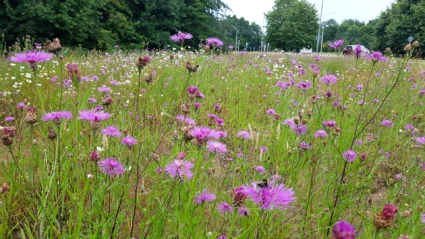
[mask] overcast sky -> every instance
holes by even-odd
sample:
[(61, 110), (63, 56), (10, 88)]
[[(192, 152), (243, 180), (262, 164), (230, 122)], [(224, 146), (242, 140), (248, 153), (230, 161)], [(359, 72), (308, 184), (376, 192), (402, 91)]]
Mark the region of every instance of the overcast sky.
[[(325, 19), (335, 18), (340, 23), (345, 19), (357, 19), (361, 21), (367, 22), (379, 16), (380, 12), (384, 10), (392, 4), (396, 0), (324, 0), (323, 13)], [(275, 0), (221, 0), (224, 2), (234, 11), (227, 13), (232, 15), (235, 14), (239, 17), (243, 17), (250, 22), (255, 22), (263, 27), (263, 23), (266, 24), (263, 16), (265, 12), (271, 11)], [(320, 15), (321, 6), (322, 0), (306, 0), (311, 3), (314, 4)]]

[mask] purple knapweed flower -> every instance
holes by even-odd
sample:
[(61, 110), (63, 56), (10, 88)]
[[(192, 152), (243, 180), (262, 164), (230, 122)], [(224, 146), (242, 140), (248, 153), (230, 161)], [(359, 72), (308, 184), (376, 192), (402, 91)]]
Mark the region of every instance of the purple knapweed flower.
[(85, 111), (80, 111), (80, 114), (79, 119), (84, 120), (90, 121), (97, 122), (108, 119), (112, 116), (110, 114), (102, 111), (88, 110), (83, 110)]
[(295, 126), (291, 126), (292, 130), (298, 135), (301, 135), (306, 134), (306, 133), (308, 129), (307, 125), (300, 123), (298, 124), (293, 125)]
[(355, 50), (357, 60), (358, 59), (360, 59), (362, 55), (363, 51), (362, 52), (361, 44), (357, 44)]
[(260, 153), (262, 154), (266, 153), (268, 149), (267, 146), (260, 146)]
[(121, 135), (121, 133), (116, 127), (112, 126), (107, 126), (106, 128), (102, 130), (102, 134), (107, 136), (114, 137), (120, 137)]
[(207, 143), (207, 147), (210, 152), (221, 153), (223, 153), (227, 152), (227, 149), (225, 144), (217, 141), (208, 141)]
[(357, 153), (355, 151), (351, 150), (348, 150), (343, 153), (344, 160), (345, 158), (347, 162), (351, 162), (355, 161), (356, 157), (357, 157)]
[(261, 174), (264, 174), (265, 172), (265, 168), (262, 166), (257, 166), (253, 169), (256, 169), (254, 170)]
[(67, 111), (63, 111), (59, 112), (52, 112), (45, 114), (42, 118), (43, 121), (55, 121), (55, 123), (60, 123), (60, 120), (63, 119), (68, 119), (72, 118), (72, 113)]
[(23, 63), (23, 62), (31, 64), (34, 64), (38, 62), (43, 62), (48, 60), (52, 58), (53, 56), (53, 54), (42, 51), (27, 51), (29, 52), (19, 53), (15, 53), (15, 55), (9, 59), (13, 62), (19, 62)]
[(243, 186), (241, 192), (248, 196), (255, 204), (259, 204), (262, 210), (271, 210), (275, 209), (282, 210), (286, 207), (293, 201), (295, 200), (293, 188), (287, 188), (282, 184), (276, 184), (275, 186), (273, 182), (269, 182), (266, 186), (263, 185), (259, 187), (257, 182), (252, 182), (251, 186)]
[(322, 125), (326, 127), (335, 127), (336, 125), (336, 121), (332, 120), (330, 120), (322, 122)]
[(250, 210), (245, 207), (247, 206), (243, 205), (238, 209), (238, 214), (241, 216), (249, 216), (250, 214)]
[(228, 203), (224, 202), (220, 203), (218, 206), (218, 210), (223, 213), (227, 212), (231, 212), (233, 209)]
[(304, 141), (303, 140), (300, 144), (300, 149), (302, 150), (306, 150), (311, 148), (311, 145), (308, 143)]
[(196, 195), (194, 200), (193, 203), (198, 204), (200, 204), (206, 202), (212, 201), (216, 199), (216, 195), (207, 191), (208, 190), (203, 190), (200, 194)]
[(365, 58), (370, 60), (375, 63), (379, 61), (386, 62), (388, 61), (388, 59), (384, 57), (383, 56), (381, 52), (374, 52), (370, 54), (365, 57)]
[(424, 144), (425, 144), (425, 137), (418, 137), (415, 139), (417, 143)]
[(115, 158), (107, 158), (99, 162), (99, 164), (98, 164), (102, 172), (109, 176), (117, 176), (123, 174), (125, 170), (122, 164)]
[(189, 33), (180, 32), (171, 36), (171, 40), (173, 40), (175, 42), (184, 42), (185, 40), (189, 40), (193, 38), (193, 35)]
[(322, 83), (329, 84), (327, 85), (333, 84), (337, 82), (337, 77), (333, 75), (326, 75), (322, 77), (321, 76), (320, 80)]
[(137, 144), (137, 140), (134, 138), (130, 136), (127, 136), (123, 138), (121, 142), (124, 144), (128, 146), (131, 146)]
[(381, 123), (382, 126), (387, 127), (393, 127), (394, 125), (392, 121), (390, 120), (383, 120)]
[(354, 226), (349, 223), (346, 221), (339, 221), (335, 223), (332, 231), (333, 233), (333, 238), (336, 239), (355, 239), (357, 235), (357, 233)]
[(97, 89), (99, 92), (106, 93), (111, 91), (112, 89), (110, 87), (102, 86), (103, 87), (98, 87)]
[(338, 49), (340, 47), (344, 44), (344, 40), (337, 40), (331, 43), (329, 43), (329, 46), (334, 49)]
[(272, 116), (276, 115), (276, 111), (275, 110), (270, 108), (271, 109), (267, 109), (266, 112), (267, 114)]
[(327, 132), (325, 130), (321, 129), (319, 130), (317, 130), (314, 136), (316, 138), (323, 138), (328, 136)]
[(13, 121), (16, 119), (14, 117), (10, 116), (6, 117), (5, 116), (5, 121), (8, 122)]
[(22, 102), (19, 102), (16, 106), (16, 108), (21, 109), (25, 109), (26, 108), (26, 104)]
[(244, 139), (251, 139), (252, 137), (250, 133), (246, 131), (241, 131), (237, 133), (236, 136), (236, 137)]
[(208, 38), (207, 37), (206, 42), (208, 46), (213, 45), (213, 47), (219, 47), (223, 45), (223, 41), (222, 41), (218, 38)]
[(425, 214), (424, 212), (421, 216), (421, 222), (425, 224)]
[(201, 126), (203, 127), (196, 127), (189, 132), (198, 142), (200, 144), (201, 144), (205, 143), (208, 138), (210, 137), (211, 129), (207, 127)]
[(191, 170), (194, 166), (191, 162), (177, 159), (173, 160), (175, 161), (169, 163), (164, 169), (170, 177), (174, 178), (177, 176), (184, 180), (185, 176), (189, 181), (193, 176)]

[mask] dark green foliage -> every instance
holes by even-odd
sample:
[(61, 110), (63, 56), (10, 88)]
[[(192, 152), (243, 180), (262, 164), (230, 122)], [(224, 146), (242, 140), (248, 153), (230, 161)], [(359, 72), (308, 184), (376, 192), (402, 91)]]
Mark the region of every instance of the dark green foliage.
[(266, 40), (274, 47), (288, 51), (305, 47), (312, 47), (316, 41), (315, 40), (318, 28), (318, 19), (316, 10), (313, 5), (303, 0), (275, 0), (273, 10), (266, 15), (267, 21), (268, 22)]
[(233, 43), (234, 30), (224, 27), (230, 23), (247, 30), (241, 36), (244, 43), (246, 41), (258, 46), (261, 36), (261, 28), (244, 20), (233, 17), (226, 17), (222, 14), (229, 8), (220, 0), (23, 0), (19, 1), (3, 0), (0, 3), (0, 34), (4, 32), (7, 45), (10, 46), (19, 38), (29, 34), (37, 42), (44, 42), (55, 37), (61, 40), (62, 45), (69, 46), (80, 46), (90, 49), (94, 48), (107, 51), (112, 50), (117, 44), (122, 48), (163, 48), (181, 45), (171, 42), (170, 36), (180, 31), (192, 33), (195, 38), (185, 44), (196, 48), (202, 38), (213, 37), (222, 38), (228, 45)]

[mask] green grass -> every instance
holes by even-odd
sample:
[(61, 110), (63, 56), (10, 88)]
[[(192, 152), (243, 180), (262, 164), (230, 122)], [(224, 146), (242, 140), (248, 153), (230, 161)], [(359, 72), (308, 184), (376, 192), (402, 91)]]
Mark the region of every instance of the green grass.
[[(152, 62), (139, 72), (135, 63), (140, 54), (118, 52), (112, 55), (98, 53), (76, 55), (60, 61), (57, 57), (39, 65), (37, 79), (26, 64), (0, 59), (0, 110), (2, 127), (15, 126), (17, 132), (11, 147), (0, 145), (0, 182), (10, 186), (10, 191), (0, 194), (0, 234), (2, 238), (167, 238), (217, 238), (220, 234), (232, 238), (329, 238), (335, 221), (346, 220), (355, 226), (360, 238), (398, 238), (402, 233), (416, 239), (425, 237), (420, 208), (424, 203), (423, 193), (425, 178), (423, 148), (414, 140), (419, 136), (424, 136), (423, 101), (418, 92), (425, 85), (420, 76), (425, 67), (420, 63), (409, 64), (410, 70), (405, 70), (408, 59), (391, 58), (388, 62), (373, 62), (339, 56), (327, 57), (315, 62), (312, 56), (285, 55), (271, 53), (259, 58), (259, 53), (223, 55), (217, 56), (203, 53), (177, 52), (173, 61), (169, 59), (169, 52), (159, 52), (150, 55)], [(216, 210), (221, 201), (232, 205), (232, 189), (276, 174), (283, 178), (285, 186), (295, 191), (296, 200), (283, 210), (262, 210), (248, 198), (244, 203), (250, 211), (250, 216), (240, 216), (235, 212), (224, 214)], [(227, 131), (228, 136), (220, 140), (227, 145), (227, 154), (216, 154), (185, 140), (183, 123), (176, 123), (176, 116), (182, 114), (181, 103), (190, 103), (189, 115), (199, 125)], [(88, 122), (78, 119), (79, 112), (102, 104), (105, 94), (96, 89), (104, 85), (112, 87), (113, 104), (102, 107), (113, 116), (101, 123), (101, 127), (94, 135)], [(186, 152), (186, 159), (194, 164), (192, 180), (174, 178), (158, 171), (174, 160), (179, 152)], [(90, 153), (98, 150), (102, 159), (116, 157), (125, 167), (125, 173), (117, 177), (109, 177), (101, 172), (96, 162), (90, 161)], [(394, 203), (398, 208), (392, 227), (375, 233), (372, 216), (380, 212), (386, 203)], [(102, 137), (101, 129), (110, 124), (136, 138), (138, 143), (130, 148), (121, 143), (121, 138)], [(77, 64), (83, 77), (98, 76), (98, 81), (79, 81), (74, 77), (70, 87), (61, 88), (57, 83), (69, 79), (66, 67), (69, 63)], [(71, 111), (74, 117), (58, 126), (51, 122), (42, 122), (41, 117), (46, 113), (60, 110)], [(16, 108), (18, 102), (37, 107), (38, 122), (31, 127), (25, 121), (26, 110)], [(297, 116), (309, 128), (306, 134), (299, 135), (281, 122)], [(290, 77), (296, 83), (310, 81), (314, 86), (304, 92), (294, 85), (283, 91), (274, 85), (279, 81), (290, 82)], [(193, 204), (194, 196), (205, 189), (217, 195), (215, 200), (201, 204)], [(335, 120), (338, 128), (327, 128), (328, 137), (321, 139), (313, 137), (316, 131), (323, 128), (322, 121)], [(206, 98), (191, 101), (186, 94), (187, 86), (197, 86)], [(339, 77), (336, 84), (328, 86), (320, 82), (319, 77), (330, 73)], [(359, 155), (354, 162), (347, 163), (342, 154), (349, 149), (356, 151)], [(242, 141), (235, 133), (247, 129), (252, 135), (252, 139)], [(207, 115), (213, 113), (224, 120), (224, 126), (217, 126)], [(200, 66), (196, 72), (189, 74), (185, 67), (187, 61)], [(311, 62), (317, 64), (321, 72), (317, 79), (312, 76)], [(55, 140), (47, 139), (48, 127), (54, 128), (58, 136)], [(268, 108), (274, 108), (280, 117), (276, 120), (265, 113)], [(411, 124), (417, 129), (414, 136), (405, 130), (405, 124)], [(381, 120), (393, 121), (394, 127), (382, 127)], [(261, 165), (266, 169), (265, 175), (258, 173), (254, 168)], [(311, 145), (310, 149), (302, 150), (299, 145), (304, 141)], [(143, 80), (156, 71), (151, 85)], [(297, 65), (301, 65), (306, 74), (298, 75)], [(195, 111), (192, 102), (201, 102), (201, 107)], [(269, 148), (264, 154), (260, 154), (260, 145)], [(400, 173), (405, 177), (405, 181), (394, 179)], [(221, 105), (221, 112), (215, 112), (214, 104)], [(13, 116), (15, 121), (5, 122), (6, 116)], [(88, 98), (96, 98), (98, 103), (89, 103)], [(366, 159), (359, 158), (362, 153), (369, 155)], [(364, 90), (354, 90), (361, 83)], [(120, 85), (111, 85), (112, 80), (118, 81)], [(325, 96), (326, 92), (332, 92), (330, 99)], [(58, 75), (56, 83), (49, 80)], [(298, 63), (294, 66), (289, 60), (294, 60)], [(272, 74), (266, 74), (266, 66)]]

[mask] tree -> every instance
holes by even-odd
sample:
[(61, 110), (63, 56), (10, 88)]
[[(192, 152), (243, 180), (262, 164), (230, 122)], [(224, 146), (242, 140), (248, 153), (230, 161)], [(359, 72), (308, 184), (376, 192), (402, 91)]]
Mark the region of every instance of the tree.
[(339, 25), (335, 19), (330, 19), (322, 23), (324, 27), (323, 39), (323, 43), (324, 42), (332, 41), (336, 39), (336, 35), (338, 31), (339, 27)]
[(267, 21), (267, 30), (266, 39), (273, 47), (280, 48), (286, 51), (288, 51), (305, 47), (313, 47), (318, 28), (318, 19), (316, 10), (313, 5), (303, 0), (275, 0), (273, 10), (266, 15)]
[[(403, 47), (408, 43), (407, 38), (411, 35), (415, 40), (424, 41), (425, 39), (425, 25), (422, 17), (425, 15), (425, 0), (399, 0), (391, 5), (392, 6), (385, 11), (381, 13), (377, 21), (375, 30), (376, 38), (376, 48), (382, 51), (387, 47), (391, 47), (394, 53), (400, 54), (404, 53)], [(425, 48), (422, 43), (420, 50), (425, 53)]]
[(236, 41), (236, 34), (238, 34), (238, 39), (240, 42), (240, 50), (244, 49), (247, 42), (249, 47), (258, 49), (261, 44), (261, 38), (262, 34), (261, 27), (255, 23), (251, 23), (243, 18), (238, 18), (234, 15), (235, 16), (226, 16), (226, 18), (220, 21), (222, 25), (221, 28), (224, 35), (223, 39), (228, 45), (232, 45), (236, 48)]

